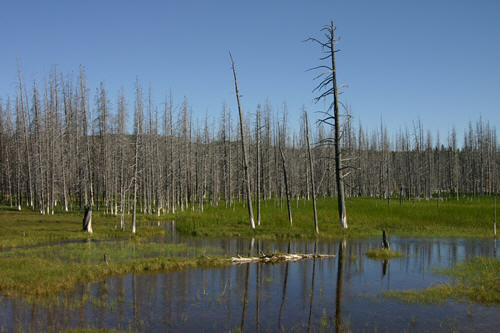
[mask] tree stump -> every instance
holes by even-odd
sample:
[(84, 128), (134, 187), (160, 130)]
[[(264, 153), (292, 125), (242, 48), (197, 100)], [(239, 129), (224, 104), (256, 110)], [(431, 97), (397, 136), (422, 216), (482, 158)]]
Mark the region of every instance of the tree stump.
[(387, 235), (385, 229), (383, 229), (382, 232), (382, 248), (388, 250), (390, 249), (389, 243), (387, 237)]
[(84, 217), (82, 222), (83, 228), (82, 226), (82, 231), (90, 233), (93, 233), (92, 226), (92, 211), (91, 206), (86, 206), (85, 208), (85, 212)]

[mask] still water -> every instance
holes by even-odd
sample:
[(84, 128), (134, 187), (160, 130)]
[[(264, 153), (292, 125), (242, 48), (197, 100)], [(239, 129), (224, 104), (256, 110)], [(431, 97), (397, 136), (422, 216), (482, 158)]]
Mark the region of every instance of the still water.
[(264, 332), (285, 331), (364, 331), (368, 332), (423, 331), (493, 332), (500, 331), (500, 307), (470, 304), (452, 301), (437, 305), (408, 304), (383, 298), (380, 293), (385, 290), (422, 289), (440, 282), (448, 282), (447, 278), (435, 273), (435, 269), (446, 268), (474, 257), (499, 257), (499, 251), (493, 239), (453, 239), (391, 238), (391, 249), (403, 252), (404, 257), (383, 261), (369, 259), (365, 256), (366, 250), (380, 247), (380, 239), (316, 242), (295, 241), (291, 242), (270, 242), (234, 239), (230, 240), (212, 240), (180, 239), (173, 234), (166, 242), (185, 242), (192, 247), (207, 247), (219, 249), (217, 254), (244, 255), (277, 251), (284, 252), (337, 254), (336, 258), (328, 258), (276, 264), (253, 263), (214, 269), (193, 269), (175, 272), (151, 274), (134, 274), (111, 278), (98, 283), (83, 285), (70, 293), (61, 294), (57, 302), (41, 302), (0, 296), (0, 330), (57, 330), (75, 327), (144, 331), (220, 332), (229, 331)]

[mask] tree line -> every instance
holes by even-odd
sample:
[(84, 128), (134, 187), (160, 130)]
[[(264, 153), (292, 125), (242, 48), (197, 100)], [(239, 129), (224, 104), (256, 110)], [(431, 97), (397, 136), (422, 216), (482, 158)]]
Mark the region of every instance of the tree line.
[[(190, 209), (203, 211), (205, 205), (224, 205), (228, 208), (238, 201), (244, 201), (250, 192), (253, 201), (290, 198), (294, 200), (311, 198), (311, 178), (314, 182), (317, 197), (337, 197), (335, 139), (334, 128), (323, 122), (311, 125), (307, 123), (307, 110), (301, 110), (302, 117), (298, 126), (290, 126), (286, 104), (278, 108), (272, 107), (269, 101), (243, 113), (245, 120), (243, 130), (226, 104), (203, 119), (196, 119), (186, 97), (175, 103), (171, 94), (159, 105), (154, 105), (151, 90), (145, 91), (140, 82), (136, 82), (134, 97), (126, 98), (123, 88), (112, 103), (103, 83), (91, 94), (82, 68), (76, 79), (65, 76), (54, 68), (43, 84), (36, 81), (26, 84), (19, 70), (17, 95), (0, 100), (0, 192), (5, 203), (20, 210), (24, 207), (52, 215), (57, 208), (66, 211), (82, 210), (84, 206), (92, 206), (107, 213), (121, 216), (123, 228), (125, 214), (131, 213), (137, 203), (138, 211), (149, 215)], [(464, 195), (483, 195), (498, 192), (500, 151), (495, 127), (480, 117), (475, 123), (469, 123), (463, 134), (463, 142), (458, 142), (455, 128), (444, 136), (425, 130), (421, 121), (416, 121), (391, 135), (381, 121), (377, 130), (367, 130), (350, 122), (341, 127), (339, 144), (342, 150), (345, 193), (346, 197), (363, 196), (399, 199), (459, 198)], [(247, 162), (240, 146), (242, 133), (246, 139)], [(309, 134), (311, 160), (307, 155)], [(261, 215), (257, 210), (257, 225)], [(247, 193), (247, 182), (252, 191)]]

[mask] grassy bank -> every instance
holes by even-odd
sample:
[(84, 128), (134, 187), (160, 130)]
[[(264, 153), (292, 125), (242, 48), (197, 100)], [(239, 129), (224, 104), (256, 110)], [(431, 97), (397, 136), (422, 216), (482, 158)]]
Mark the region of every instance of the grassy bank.
[[(493, 198), (480, 198), (442, 201), (438, 208), (436, 200), (405, 201), (401, 206), (398, 201), (393, 200), (389, 206), (386, 200), (367, 198), (349, 198), (346, 203), (349, 228), (345, 230), (341, 229), (338, 222), (337, 204), (335, 199), (321, 199), (317, 201), (320, 238), (355, 238), (380, 235), (382, 229), (386, 229), (390, 234), (402, 236), (435, 237), (490, 237), (493, 233)], [(248, 213), (244, 203), (237, 203), (231, 208), (206, 206), (204, 212), (187, 211), (167, 216), (177, 222), (177, 230), (183, 234), (206, 237), (253, 237), (269, 239), (283, 239), (314, 238), (313, 224), (312, 203), (304, 200), (294, 201), (292, 206), (293, 226), (288, 223), (286, 201), (280, 206), (279, 201), (266, 201), (262, 203), (261, 224), (254, 232), (249, 228)]]
[(449, 276), (451, 280), (451, 284), (441, 284), (422, 290), (387, 291), (382, 294), (386, 297), (410, 303), (440, 303), (452, 298), (462, 301), (468, 301), (487, 305), (500, 304), (500, 259), (494, 258), (476, 258), (468, 262), (458, 265), (454, 268), (440, 271), (439, 273)]
[[(98, 281), (102, 280), (110, 276), (144, 272), (167, 271), (196, 267), (220, 266), (228, 263), (227, 259), (217, 256), (207, 256), (203, 254), (211, 249), (189, 249), (183, 244), (166, 244), (131, 241), (91, 244), (71, 244), (11, 250), (0, 253), (0, 293), (7, 294), (30, 296), (50, 296), (64, 290), (70, 290), (79, 284)], [(185, 257), (184, 254), (188, 249), (193, 257)], [(210, 253), (216, 253), (215, 248)], [(107, 262), (103, 259), (105, 253)]]

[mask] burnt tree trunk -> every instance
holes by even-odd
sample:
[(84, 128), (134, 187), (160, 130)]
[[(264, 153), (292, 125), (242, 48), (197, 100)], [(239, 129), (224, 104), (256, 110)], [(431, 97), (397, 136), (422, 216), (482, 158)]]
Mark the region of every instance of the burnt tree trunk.
[(90, 233), (93, 233), (92, 226), (92, 210), (91, 206), (86, 206), (85, 208), (85, 212), (84, 217), (82, 223), (82, 231)]
[(382, 230), (382, 248), (386, 250), (388, 250), (390, 249), (390, 245), (389, 244), (387, 235), (385, 230)]

